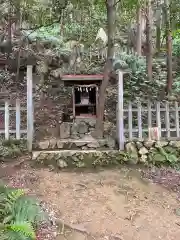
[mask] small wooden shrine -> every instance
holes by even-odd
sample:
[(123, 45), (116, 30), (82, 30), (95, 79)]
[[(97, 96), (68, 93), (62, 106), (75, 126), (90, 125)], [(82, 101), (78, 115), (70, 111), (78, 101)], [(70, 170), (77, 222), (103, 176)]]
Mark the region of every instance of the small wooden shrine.
[(103, 75), (64, 75), (62, 79), (64, 81), (64, 85), (67, 86), (71, 86), (72, 88), (72, 96), (73, 102), (72, 100), (73, 107), (72, 105), (73, 111), (73, 117), (76, 118), (89, 118), (96, 117), (98, 109), (98, 101), (99, 89), (101, 82), (103, 78)]

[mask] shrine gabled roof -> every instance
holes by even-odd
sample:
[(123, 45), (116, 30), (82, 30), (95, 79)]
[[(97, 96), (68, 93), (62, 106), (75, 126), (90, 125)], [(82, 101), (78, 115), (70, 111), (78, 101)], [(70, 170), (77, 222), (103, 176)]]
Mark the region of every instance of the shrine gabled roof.
[(99, 75), (95, 75), (95, 74), (93, 75), (65, 75), (62, 77), (62, 81), (72, 81), (70, 82), (75, 81), (102, 81), (103, 79), (103, 75), (97, 74)]

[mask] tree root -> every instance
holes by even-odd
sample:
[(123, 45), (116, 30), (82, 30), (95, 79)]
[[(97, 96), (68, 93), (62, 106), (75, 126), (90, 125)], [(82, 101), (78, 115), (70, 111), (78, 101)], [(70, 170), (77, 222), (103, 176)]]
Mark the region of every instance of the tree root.
[(90, 235), (90, 233), (86, 230), (88, 229), (86, 229), (82, 226), (79, 224), (70, 224), (65, 222), (61, 219), (57, 219), (56, 222), (57, 224), (62, 226), (62, 229), (64, 233), (64, 228), (66, 227), (79, 232), (84, 233), (88, 235)]

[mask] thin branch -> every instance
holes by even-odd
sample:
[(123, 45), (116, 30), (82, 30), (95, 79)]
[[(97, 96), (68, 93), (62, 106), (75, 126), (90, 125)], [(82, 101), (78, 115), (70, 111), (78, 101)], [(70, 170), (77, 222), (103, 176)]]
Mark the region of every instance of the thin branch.
[(20, 28), (20, 30), (30, 30), (35, 31), (43, 27), (48, 27), (54, 25), (55, 23), (59, 23), (61, 19), (61, 14), (58, 19), (52, 22), (47, 24), (42, 24), (34, 26), (36, 27), (28, 28)]
[(30, 30), (35, 31), (43, 27), (48, 27), (54, 25), (52, 24), (59, 23), (60, 22), (61, 16), (58, 18), (59, 19), (45, 25), (44, 24), (38, 25), (34, 27), (30, 28), (20, 28), (20, 30)]
[(118, 0), (118, 1), (114, 3), (113, 7), (117, 5), (117, 4), (121, 2), (121, 0)]

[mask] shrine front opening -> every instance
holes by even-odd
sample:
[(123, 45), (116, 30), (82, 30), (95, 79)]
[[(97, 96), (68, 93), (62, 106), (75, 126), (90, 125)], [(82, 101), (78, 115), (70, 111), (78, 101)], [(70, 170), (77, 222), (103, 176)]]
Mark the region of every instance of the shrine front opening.
[(101, 75), (65, 75), (62, 80), (64, 81), (64, 85), (67, 86), (71, 86), (72, 88), (72, 99), (73, 117), (74, 119), (79, 118), (96, 118), (98, 109), (98, 99), (99, 89), (103, 76)]

